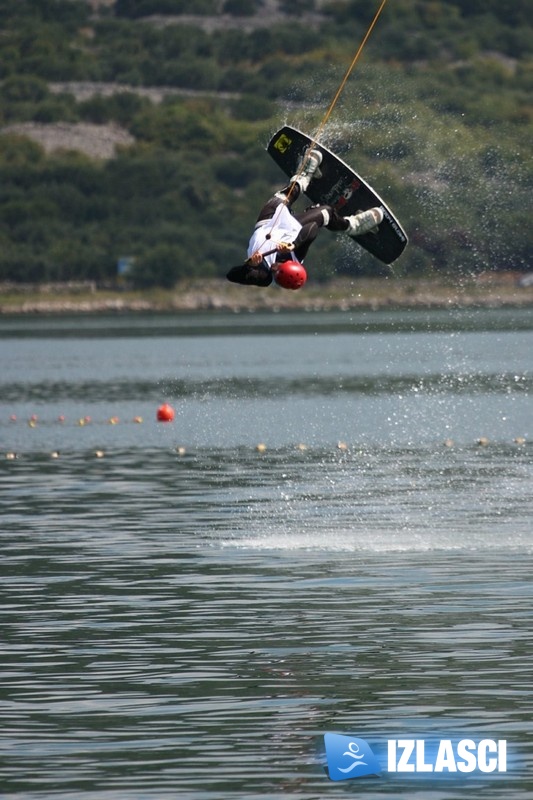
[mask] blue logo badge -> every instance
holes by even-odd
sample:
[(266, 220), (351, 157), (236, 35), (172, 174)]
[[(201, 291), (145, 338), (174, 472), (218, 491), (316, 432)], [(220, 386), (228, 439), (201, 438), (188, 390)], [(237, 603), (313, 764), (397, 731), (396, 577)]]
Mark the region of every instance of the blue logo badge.
[(380, 773), (381, 769), (378, 761), (367, 742), (360, 738), (326, 732), (324, 739), (329, 776), (331, 780), (338, 781)]

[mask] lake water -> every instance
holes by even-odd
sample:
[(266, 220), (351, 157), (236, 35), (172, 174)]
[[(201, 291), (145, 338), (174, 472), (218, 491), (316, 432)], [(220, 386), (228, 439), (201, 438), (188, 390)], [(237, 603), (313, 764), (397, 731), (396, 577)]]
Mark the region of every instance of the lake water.
[[(532, 688), (533, 684), (533, 446), (532, 442), (533, 314), (530, 309), (84, 317), (0, 317), (0, 442), (2, 669), (0, 688), (0, 795), (7, 799), (204, 800), (362, 797), (425, 800), (533, 798)], [(388, 738), (507, 740), (507, 772), (444, 774), (387, 773), (337, 782), (327, 778), (323, 736), (327, 731), (360, 737), (378, 750)], [(166, 400), (176, 409), (174, 423), (157, 423), (155, 410)]]

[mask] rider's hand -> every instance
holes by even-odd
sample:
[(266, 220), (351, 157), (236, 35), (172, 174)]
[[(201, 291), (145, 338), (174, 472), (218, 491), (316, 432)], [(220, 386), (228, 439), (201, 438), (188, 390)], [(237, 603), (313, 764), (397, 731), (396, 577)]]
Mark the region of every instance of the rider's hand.
[(257, 266), (262, 262), (263, 258), (262, 254), (258, 251), (256, 251), (249, 257), (247, 263), (248, 263), (252, 266)]

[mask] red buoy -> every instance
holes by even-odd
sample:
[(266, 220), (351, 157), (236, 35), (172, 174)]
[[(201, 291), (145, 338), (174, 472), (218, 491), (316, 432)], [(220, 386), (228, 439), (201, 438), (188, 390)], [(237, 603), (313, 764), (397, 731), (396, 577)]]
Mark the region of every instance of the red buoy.
[(167, 403), (165, 403), (159, 407), (157, 411), (157, 420), (161, 422), (170, 422), (174, 420), (175, 416), (175, 412), (173, 408)]

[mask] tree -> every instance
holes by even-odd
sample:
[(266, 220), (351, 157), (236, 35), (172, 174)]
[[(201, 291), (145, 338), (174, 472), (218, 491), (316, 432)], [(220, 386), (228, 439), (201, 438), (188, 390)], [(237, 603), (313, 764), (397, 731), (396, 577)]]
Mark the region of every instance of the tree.
[(223, 6), (223, 13), (230, 14), (236, 16), (254, 16), (260, 4), (261, 3), (256, 0), (226, 0)]
[(188, 254), (179, 245), (165, 244), (159, 244), (149, 250), (135, 261), (131, 274), (131, 280), (136, 286), (145, 288), (155, 286), (159, 286), (170, 289), (174, 286), (178, 279), (191, 274)]

